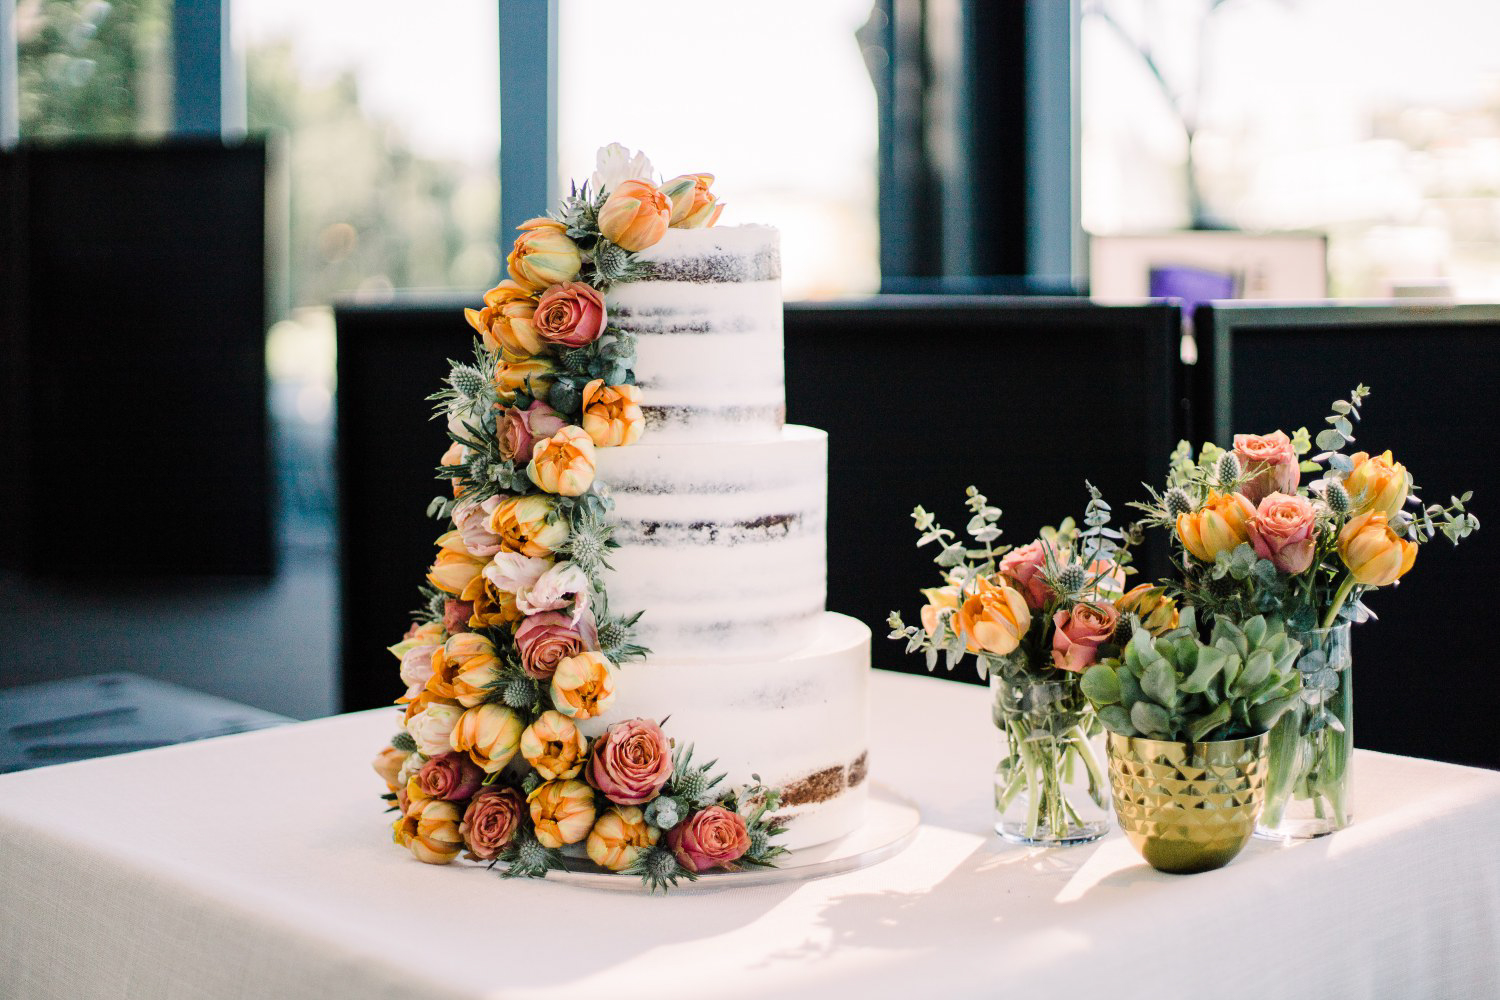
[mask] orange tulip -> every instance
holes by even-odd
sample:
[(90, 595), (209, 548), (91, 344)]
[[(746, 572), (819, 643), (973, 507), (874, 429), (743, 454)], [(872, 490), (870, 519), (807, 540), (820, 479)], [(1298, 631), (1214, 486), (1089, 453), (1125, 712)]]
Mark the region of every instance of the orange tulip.
[(585, 386), (582, 396), (582, 426), (597, 447), (615, 447), (633, 444), (639, 439), (644, 427), (644, 419), (640, 404), (641, 394), (639, 388), (633, 385), (605, 386), (602, 379), (594, 379)]
[(578, 247), (566, 234), (566, 227), (562, 222), (545, 218), (533, 218), (517, 227), (522, 231), (506, 261), (509, 276), (523, 288), (533, 292), (539, 292), (554, 284), (573, 280), (581, 270), (582, 256)]
[(538, 302), (528, 289), (507, 278), (484, 294), (485, 307), (480, 310), (464, 309), (466, 319), (480, 335), (486, 348), (491, 351), (503, 351), (515, 360), (538, 354), (543, 346), (533, 327), (533, 316)]
[(1029, 628), (1031, 621), (1031, 612), (1023, 595), (1013, 588), (981, 578), (977, 583), (977, 592), (967, 599), (953, 617), (953, 623), (967, 638), (968, 649), (972, 652), (986, 651), (1001, 655), (1012, 653)]
[(1383, 511), (1372, 510), (1352, 518), (1339, 534), (1339, 552), (1342, 560), (1357, 583), (1372, 587), (1379, 587), (1393, 583), (1411, 569), (1417, 554), (1417, 544), (1398, 536), (1389, 526), (1387, 515)]
[(598, 214), (598, 228), (604, 237), (624, 249), (633, 252), (643, 250), (659, 242), (666, 233), (672, 214), (673, 206), (667, 196), (646, 180), (627, 180), (620, 183), (609, 195)]
[(1402, 464), (1393, 461), (1392, 452), (1388, 450), (1381, 455), (1372, 457), (1363, 451), (1350, 456), (1353, 468), (1344, 481), (1344, 486), (1351, 499), (1351, 509), (1356, 515), (1374, 511), (1393, 517), (1402, 509), (1410, 489), (1410, 477)]
[(1230, 551), (1249, 540), (1247, 521), (1255, 515), (1255, 509), (1245, 497), (1237, 493), (1224, 494), (1211, 492), (1207, 501), (1198, 511), (1180, 514), (1176, 522), (1177, 533), (1185, 548), (1197, 559), (1211, 564), (1220, 551)]

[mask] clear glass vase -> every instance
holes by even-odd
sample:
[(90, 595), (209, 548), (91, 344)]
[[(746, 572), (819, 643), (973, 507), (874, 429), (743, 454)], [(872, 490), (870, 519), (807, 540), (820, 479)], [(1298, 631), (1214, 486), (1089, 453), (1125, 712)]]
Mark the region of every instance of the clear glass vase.
[(995, 772), (996, 832), (1008, 841), (1028, 846), (1053, 847), (1091, 843), (1110, 829), (1109, 784), (1092, 739), (1100, 732), (1096, 718), (1081, 691), (1077, 674), (1053, 672), (1060, 675), (1040, 681), (1023, 671), (990, 674), (994, 722), (1001, 731), (1004, 755)]
[(1323, 836), (1345, 827), (1353, 820), (1349, 793), (1353, 749), (1351, 623), (1296, 634), (1305, 647), (1297, 662), (1304, 683), (1301, 701), (1271, 730), (1264, 811), (1256, 832), (1259, 837), (1274, 839), (1308, 839)]

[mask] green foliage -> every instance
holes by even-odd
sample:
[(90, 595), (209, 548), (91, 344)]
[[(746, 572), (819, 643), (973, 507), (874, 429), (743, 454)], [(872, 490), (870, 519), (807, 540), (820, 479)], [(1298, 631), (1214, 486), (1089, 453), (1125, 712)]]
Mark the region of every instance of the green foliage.
[(1209, 643), (1199, 640), (1191, 607), (1182, 613), (1182, 626), (1158, 637), (1137, 626), (1121, 658), (1106, 660), (1087, 669), (1081, 685), (1105, 726), (1122, 735), (1183, 742), (1215, 741), (1240, 738), (1268, 731), (1298, 698), (1302, 683), (1296, 660), (1303, 646), (1288, 635), (1281, 620), (1255, 616), (1241, 627), (1223, 617), (1216, 619)]
[(623, 874), (639, 876), (650, 893), (665, 892), (677, 886), (679, 879), (696, 881), (698, 876), (688, 869), (681, 866), (671, 851), (664, 846), (659, 845), (642, 853), (633, 864), (623, 870)]
[(709, 804), (717, 798), (719, 793), (714, 791), (723, 781), (726, 776), (722, 773), (714, 774), (717, 759), (701, 764), (693, 762), (694, 745), (688, 744), (674, 749), (673, 758), (673, 773), (662, 790), (661, 794), (678, 800), (687, 806), (689, 810)]
[(391, 739), (390, 744), (393, 748), (406, 753), (410, 753), (416, 751), (417, 747), (415, 740), (406, 731), (402, 731), (395, 734)]

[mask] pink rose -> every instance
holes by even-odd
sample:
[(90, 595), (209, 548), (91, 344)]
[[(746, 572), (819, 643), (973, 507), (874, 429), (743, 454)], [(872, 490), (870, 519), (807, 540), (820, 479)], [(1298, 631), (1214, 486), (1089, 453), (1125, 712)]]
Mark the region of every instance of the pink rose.
[(504, 409), (497, 425), (498, 449), (502, 457), (511, 461), (528, 462), (532, 456), (535, 442), (548, 439), (567, 423), (561, 414), (545, 402), (537, 399), (525, 411), (512, 407)]
[(1277, 569), (1290, 575), (1300, 574), (1309, 568), (1315, 556), (1317, 513), (1312, 503), (1304, 497), (1274, 491), (1260, 501), (1255, 513), (1246, 523), (1249, 539), (1257, 555), (1273, 562)]
[(444, 602), (444, 629), (451, 635), (472, 631), (468, 623), (473, 615), (473, 602), (448, 598)]
[(490, 860), (511, 843), (522, 816), (527, 813), (528, 808), (520, 792), (513, 788), (497, 788), (491, 787), (478, 792), (473, 798), (465, 812), (458, 829), (468, 850), (479, 860)]
[(545, 341), (571, 348), (584, 346), (596, 340), (605, 328), (607, 319), (604, 299), (599, 292), (586, 283), (569, 281), (551, 286), (540, 297), (533, 318), (533, 327), (538, 337)]
[(501, 550), (500, 537), (488, 529), (490, 518), (502, 499), (496, 495), (485, 500), (481, 504), (460, 503), (455, 506), (452, 515), (455, 526), (459, 532), (464, 547), (472, 556), (488, 559)]
[(1067, 556), (1045, 540), (1039, 539), (1004, 554), (999, 565), (999, 572), (1010, 580), (1015, 588), (1025, 596), (1028, 607), (1033, 611), (1042, 608), (1055, 594), (1042, 577), (1050, 551), (1055, 567), (1060, 567)]
[(1299, 462), (1292, 443), (1286, 434), (1279, 430), (1267, 435), (1234, 435), (1234, 452), (1240, 460), (1244, 473), (1250, 477), (1238, 490), (1253, 504), (1258, 504), (1261, 499), (1274, 492), (1294, 494), (1300, 480)]
[(515, 633), (515, 640), (523, 671), (533, 679), (546, 680), (551, 678), (562, 660), (597, 647), (597, 633), (592, 615), (587, 615), (576, 624), (566, 615), (559, 612), (545, 612), (527, 617)]
[(612, 725), (595, 741), (586, 773), (587, 781), (614, 803), (627, 806), (643, 805), (656, 797), (673, 773), (670, 744), (659, 726), (646, 719), (633, 719)]
[(573, 620), (577, 620), (588, 607), (589, 591), (589, 581), (587, 575), (572, 562), (562, 562), (552, 566), (539, 576), (530, 587), (517, 591), (517, 606), (525, 615), (561, 609), (571, 603), (574, 607)]
[(468, 799), (482, 787), (485, 772), (471, 761), (466, 754), (447, 753), (432, 758), (424, 763), (416, 775), (419, 788), (427, 797), (454, 801)]
[(1055, 631), (1052, 646), (1052, 659), (1054, 667), (1073, 672), (1081, 672), (1098, 660), (1098, 646), (1112, 638), (1120, 614), (1110, 602), (1078, 603), (1071, 611), (1059, 609), (1054, 616)]
[(719, 806), (711, 806), (693, 814), (667, 833), (668, 846), (682, 866), (695, 873), (718, 866), (728, 867), (745, 854), (750, 845), (748, 830), (742, 817)]

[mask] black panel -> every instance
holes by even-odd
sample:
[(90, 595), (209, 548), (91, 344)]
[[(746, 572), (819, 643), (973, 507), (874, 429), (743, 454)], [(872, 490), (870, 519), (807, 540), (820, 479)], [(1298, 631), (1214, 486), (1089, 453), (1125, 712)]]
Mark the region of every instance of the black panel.
[[(1228, 445), (1228, 431), (1264, 433), (1274, 429), (1321, 428), (1330, 404), (1361, 382), (1372, 388), (1352, 449), (1390, 450), (1405, 464), (1429, 501), (1447, 501), (1450, 494), (1472, 488), (1474, 510), (1482, 522), (1496, 522), (1500, 504), (1500, 413), (1494, 404), (1500, 389), (1500, 306), (1390, 306), (1217, 306), (1198, 315), (1199, 344), (1208, 346), (1211, 373), (1201, 384), (1213, 392), (1216, 439)], [(1500, 682), (1475, 628), (1492, 617), (1493, 568), (1500, 557), (1500, 532), (1490, 525), (1455, 548), (1441, 536), (1422, 548), (1412, 571), (1395, 587), (1374, 591), (1365, 601), (1382, 618), (1354, 627), (1357, 744), (1366, 748), (1500, 768), (1494, 721), (1500, 714)]]
[[(785, 310), (788, 420), (827, 429), (830, 437), (829, 608), (863, 619), (875, 632), (874, 664), (882, 668), (924, 672), (921, 660), (886, 638), (885, 616), (896, 608), (913, 624), (922, 601), (916, 589), (938, 583), (932, 549), (918, 550), (909, 512), (920, 503), (957, 531), (965, 525), (964, 488), (973, 483), (1002, 509), (1005, 543), (1024, 544), (1043, 526), (1083, 512), (1086, 478), (1102, 489), (1122, 522), (1130, 516), (1125, 502), (1142, 497), (1141, 483), (1163, 478), (1174, 435), (1180, 314), (1172, 304), (1109, 307), (1068, 299), (884, 296), (855, 303), (789, 304)], [(1143, 554), (1141, 569), (1158, 575), (1166, 567), (1161, 552)], [(956, 676), (978, 679), (967, 665)]]
[(433, 543), (444, 525), (424, 516), (428, 504), (446, 485), (435, 478), (435, 469), (448, 445), (445, 423), (432, 419), (432, 405), (426, 398), (442, 387), (449, 360), (470, 356), (473, 336), (462, 309), (480, 298), (477, 293), (466, 300), (369, 306), (341, 305), (335, 309), (338, 346), (337, 428), (341, 559), (341, 670), (344, 711), (388, 705), (397, 695), (394, 661), (385, 647), (399, 640), (420, 600), (419, 588), (436, 553)]
[(13, 247), (24, 257), (24, 271), (8, 269), (7, 361), (12, 361), (27, 394), (9, 409), (4, 434), (33, 484), (16, 484), (21, 543), (8, 546), (10, 561), (40, 573), (107, 575), (269, 574), (274, 567), (264, 358), (267, 164), (264, 145), (182, 141), (154, 146), (79, 144), (24, 150), (5, 157)]

